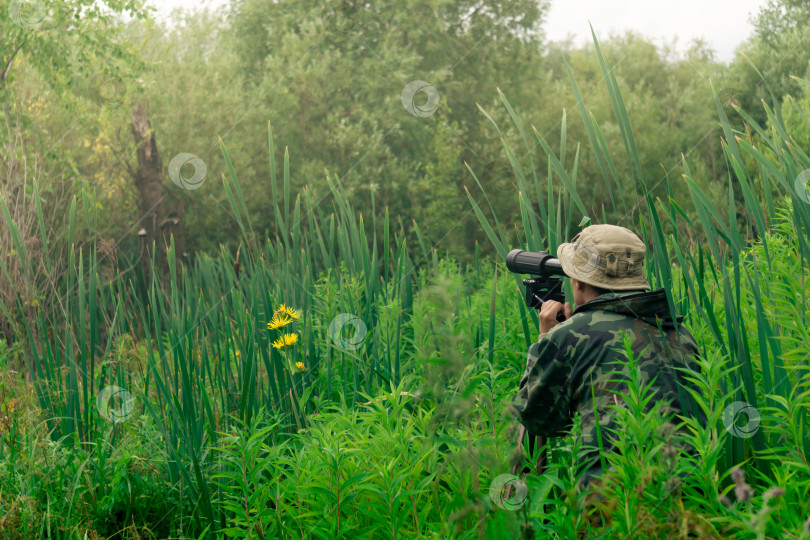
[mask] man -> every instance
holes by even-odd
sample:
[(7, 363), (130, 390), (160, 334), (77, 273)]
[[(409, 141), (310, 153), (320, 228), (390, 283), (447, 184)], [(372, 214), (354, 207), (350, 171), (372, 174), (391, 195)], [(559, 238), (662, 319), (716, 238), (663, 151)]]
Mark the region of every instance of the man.
[[(570, 304), (551, 301), (544, 302), (539, 314), (540, 339), (529, 348), (527, 368), (512, 406), (530, 435), (559, 436), (567, 432), (577, 414), (582, 416), (582, 444), (590, 448), (580, 463), (586, 462), (589, 466), (582, 480), (585, 485), (602, 473), (596, 436), (594, 406), (599, 416), (600, 431), (605, 452), (612, 452), (611, 431), (617, 428), (609, 407), (621, 403), (619, 392), (626, 391), (626, 384), (621, 381), (622, 366), (614, 362), (627, 360), (621, 336), (624, 331), (631, 339), (633, 353), (642, 371), (645, 383), (654, 381), (655, 398), (649, 403), (666, 402), (669, 413), (691, 416), (699, 414), (685, 388), (688, 384), (679, 368), (696, 369), (693, 359), (699, 352), (693, 336), (680, 324), (676, 330), (663, 288), (652, 293), (642, 270), (646, 248), (640, 238), (628, 229), (612, 225), (593, 225), (582, 230), (571, 242), (559, 246), (557, 256), (565, 273), (570, 277), (576, 309), (572, 312)], [(562, 310), (567, 320), (559, 324), (555, 317)]]

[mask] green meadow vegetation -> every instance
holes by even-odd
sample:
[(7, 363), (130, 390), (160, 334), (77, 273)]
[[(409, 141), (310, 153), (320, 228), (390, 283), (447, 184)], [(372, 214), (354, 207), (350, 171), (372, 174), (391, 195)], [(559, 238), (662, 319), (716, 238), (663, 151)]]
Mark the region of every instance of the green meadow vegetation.
[[(548, 58), (519, 45), (519, 28), (497, 26), (494, 33), (518, 48), (505, 52), (485, 39), (476, 69), (457, 75), (460, 98), (428, 119), (409, 114), (388, 140), (393, 116), (378, 102), (358, 111), (348, 75), (315, 65), (296, 73), (291, 60), (317, 31), (308, 24), (324, 16), (334, 32), (311, 53), (326, 64), (341, 53), (340, 42), (367, 27), (381, 55), (450, 82), (441, 48), (467, 46), (486, 21), (474, 17), (445, 43), (415, 33), (407, 54), (390, 47), (385, 24), (413, 24), (381, 8), (372, 21), (352, 2), (325, 14), (306, 5), (237, 1), (230, 23), (240, 32), (229, 50), (203, 58), (165, 53), (167, 42), (139, 2), (106, 2), (114, 12), (138, 15), (124, 24), (89, 8), (75, 29), (25, 28), (3, 21), (5, 45), (15, 32), (41, 42), (19, 65), (3, 50), (8, 69), (0, 87), (17, 146), (4, 146), (2, 199), (0, 389), (0, 538), (325, 538), (810, 538), (810, 283), (810, 202), (806, 185), (810, 177), (810, 84), (803, 71), (793, 78), (754, 78), (737, 63), (719, 74), (723, 85), (687, 85), (690, 61), (720, 72), (720, 67), (698, 51), (686, 62), (665, 62), (639, 37), (617, 38)], [(707, 425), (645, 409), (651, 394), (626, 343), (629, 382), (617, 437), (620, 453), (604, 457), (612, 472), (584, 491), (571, 438), (551, 439), (544, 473), (507, 478), (512, 463), (538, 457), (514, 452), (518, 425), (508, 412), (539, 322), (523, 301), (521, 278), (508, 272), (502, 260), (511, 248), (554, 251), (587, 223), (619, 223), (638, 232), (648, 247), (646, 274), (654, 289), (667, 288), (670, 309), (680, 314), (701, 347), (694, 399), (709, 420)], [(137, 194), (125, 177), (130, 101), (150, 99), (164, 164), (185, 144), (211, 144), (189, 126), (219, 129), (215, 157), (205, 157), (211, 185), (169, 195), (187, 201), (185, 249), (170, 241), (144, 252), (126, 215), (137, 216)], [(106, 54), (120, 72), (140, 74), (120, 104), (82, 105), (85, 96), (69, 94), (80, 134), (39, 154), (49, 117), (56, 132), (69, 121), (53, 104), (25, 92), (71, 88), (75, 70), (101, 65)], [(556, 107), (554, 121), (541, 131), (527, 115), (540, 80), (519, 69), (536, 61), (548, 68), (549, 105), (574, 96), (573, 108)], [(774, 40), (805, 39), (794, 27), (767, 34), (776, 22), (764, 10), (750, 57), (767, 65)], [(618, 52), (657, 65), (670, 86), (659, 97), (625, 71)], [(224, 112), (264, 91), (263, 118), (228, 136)], [(175, 30), (192, 48), (215, 33), (211, 14), (202, 13)], [(284, 87), (266, 87), (264, 72), (292, 71), (309, 94), (285, 98)], [(500, 88), (481, 89), (498, 65), (484, 60), (488, 51), (515, 63)], [(359, 80), (373, 80), (369, 55), (347, 47), (344, 60)], [(62, 70), (70, 56), (48, 56), (78, 39), (92, 57)], [(364, 91), (392, 95), (398, 108), (400, 88), (384, 77)], [(210, 90), (210, 103), (184, 86), (195, 72)], [(185, 97), (201, 111), (198, 118), (170, 117)], [(65, 1), (50, 16), (66, 22), (80, 2)], [(180, 87), (161, 92), (159, 78), (175, 68)], [(431, 2), (437, 13), (464, 11), (468, 4)], [(520, 24), (540, 24), (546, 5), (540, 3)], [(261, 10), (272, 10), (278, 25), (258, 28)], [(765, 100), (730, 90), (748, 82)], [(329, 102), (328, 83), (348, 90)], [(693, 457), (677, 450), (686, 441), (698, 450)], [(425, 122), (434, 122), (429, 139), (419, 138)], [(665, 154), (678, 164), (662, 171)], [(208, 61), (224, 70), (199, 70)]]

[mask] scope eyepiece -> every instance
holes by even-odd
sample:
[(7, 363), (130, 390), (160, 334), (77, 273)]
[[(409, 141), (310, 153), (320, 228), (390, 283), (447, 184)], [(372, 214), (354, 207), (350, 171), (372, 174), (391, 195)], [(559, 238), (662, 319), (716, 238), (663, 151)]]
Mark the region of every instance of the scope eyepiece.
[(507, 255), (505, 260), (507, 268), (513, 273), (543, 276), (557, 275), (561, 276), (566, 275), (562, 268), (560, 261), (549, 254), (545, 252), (532, 252), (523, 250), (513, 249)]

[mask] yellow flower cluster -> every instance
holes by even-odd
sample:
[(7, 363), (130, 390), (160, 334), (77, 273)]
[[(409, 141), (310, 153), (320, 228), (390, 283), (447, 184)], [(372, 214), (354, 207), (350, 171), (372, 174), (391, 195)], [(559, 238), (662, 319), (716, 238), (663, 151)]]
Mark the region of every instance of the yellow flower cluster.
[(273, 342), (273, 347), (279, 349), (283, 349), (293, 345), (298, 341), (298, 334), (292, 333), (284, 334)]
[[(300, 313), (295, 309), (285, 305), (281, 304), (279, 308), (275, 311), (267, 325), (269, 330), (279, 330), (287, 326), (300, 317)], [(292, 332), (282, 333), (277, 339), (272, 342), (272, 346), (277, 349), (286, 353), (286, 349), (294, 345), (298, 342), (299, 334)], [(302, 373), (308, 370), (302, 361), (297, 361), (294, 365), (295, 371)], [(288, 369), (293, 370), (291, 359), (287, 357)]]
[(284, 315), (274, 315), (271, 320), (268, 324), (268, 329), (275, 330), (283, 327), (291, 323), (294, 320)]
[(274, 317), (283, 315), (290, 318), (295, 319), (299, 319), (300, 315), (298, 311), (292, 308), (288, 307), (283, 304), (274, 312)]
[(295, 319), (299, 318), (300, 315), (297, 310), (286, 306), (283, 303), (274, 313), (269, 323), (268, 321), (268, 329), (274, 330), (279, 329), (291, 323)]
[[(300, 314), (297, 310), (282, 304), (279, 308), (274, 312), (270, 321), (267, 325), (268, 329), (273, 330), (278, 330), (290, 324), (296, 319), (300, 318)], [(273, 347), (280, 350), (287, 348), (298, 342), (298, 333), (284, 333), (272, 343)]]

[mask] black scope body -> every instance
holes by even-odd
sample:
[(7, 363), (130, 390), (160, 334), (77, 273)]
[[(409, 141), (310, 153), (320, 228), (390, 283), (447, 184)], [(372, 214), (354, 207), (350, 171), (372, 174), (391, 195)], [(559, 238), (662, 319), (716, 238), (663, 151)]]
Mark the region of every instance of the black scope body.
[(549, 254), (545, 252), (534, 252), (516, 249), (512, 249), (507, 255), (505, 260), (507, 268), (513, 273), (522, 274), (528, 274), (540, 276), (548, 276), (555, 275), (562, 276), (566, 275), (562, 268), (560, 261)]
[[(528, 308), (541, 309), (544, 302), (551, 300), (564, 303), (565, 297), (562, 288), (562, 276), (566, 275), (558, 259), (545, 252), (536, 252), (514, 249), (507, 254), (505, 262), (507, 267), (512, 273), (533, 275), (534, 277), (522, 280), (525, 287), (525, 301)], [(556, 315), (556, 321), (562, 322), (566, 319), (562, 309)]]

